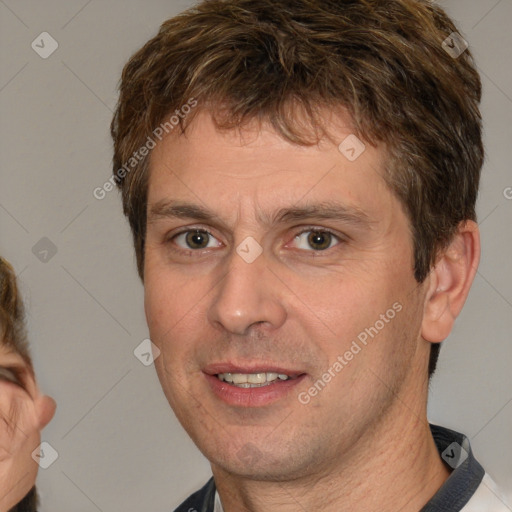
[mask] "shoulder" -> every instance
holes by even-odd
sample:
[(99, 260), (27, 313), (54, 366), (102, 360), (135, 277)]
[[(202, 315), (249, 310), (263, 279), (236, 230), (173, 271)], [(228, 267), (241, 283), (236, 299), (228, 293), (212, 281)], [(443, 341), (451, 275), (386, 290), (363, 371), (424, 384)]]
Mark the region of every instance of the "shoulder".
[(510, 512), (511, 508), (511, 504), (507, 500), (502, 492), (489, 475), (486, 472), (479, 486), (469, 501), (461, 510), (461, 512), (486, 512), (490, 511), (495, 512)]
[(474, 456), (468, 437), (460, 433), (438, 425), (430, 424), (431, 431), (440, 456), (446, 464), (452, 468), (451, 474), (437, 492), (421, 510), (421, 512), (510, 512), (512, 508), (507, 505), (504, 497), (490, 477)]
[(190, 496), (180, 505), (176, 508), (174, 512), (212, 512), (214, 503), (215, 491), (216, 490), (213, 477), (202, 488)]

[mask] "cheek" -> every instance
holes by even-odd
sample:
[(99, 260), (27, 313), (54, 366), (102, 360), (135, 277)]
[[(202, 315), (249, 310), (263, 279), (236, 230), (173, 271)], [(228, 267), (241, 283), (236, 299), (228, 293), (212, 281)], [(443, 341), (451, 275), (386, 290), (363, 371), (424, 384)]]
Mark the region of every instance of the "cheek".
[(183, 381), (184, 374), (193, 360), (192, 353), (194, 348), (191, 342), (195, 332), (199, 332), (198, 326), (200, 321), (204, 322), (204, 314), (200, 315), (199, 298), (201, 293), (194, 293), (194, 287), (190, 280), (178, 275), (174, 275), (168, 271), (149, 272), (145, 279), (145, 312), (151, 341), (160, 349), (160, 355), (155, 361), (156, 369), (163, 388), (171, 386), (173, 380), (178, 378)]
[(381, 314), (393, 304), (385, 290), (379, 289), (376, 281), (369, 283), (370, 273), (362, 276), (352, 274), (340, 280), (333, 279), (321, 293), (315, 292), (318, 298), (316, 304), (312, 306), (317, 314), (322, 315), (323, 320), (335, 337), (343, 341), (349, 341), (354, 338), (366, 328), (374, 324)]
[(150, 248), (148, 252), (145, 267), (144, 290), (145, 311), (148, 324), (156, 329), (168, 328), (182, 319), (193, 306), (198, 303), (207, 289), (206, 279), (191, 277), (190, 272), (180, 272), (178, 268), (164, 262), (158, 250)]
[(23, 392), (17, 389), (9, 389), (13, 386), (4, 384), (0, 386), (0, 446), (7, 449), (13, 458), (15, 465), (19, 465), (26, 466), (27, 471), (34, 465), (31, 456), (32, 451), (40, 444), (40, 433), (38, 427), (38, 420), (34, 402)]
[(178, 294), (173, 282), (164, 270), (159, 271), (150, 267), (145, 275), (144, 288), (144, 304), (146, 317), (149, 329), (152, 335), (152, 341), (158, 346), (158, 338), (172, 326), (176, 321), (178, 298)]
[(407, 365), (414, 352), (418, 335), (418, 305), (404, 290), (395, 275), (389, 273), (387, 278), (378, 280), (374, 273), (372, 282), (362, 276), (352, 276), (331, 286), (328, 293), (331, 303), (324, 303), (326, 307), (323, 311), (323, 319), (331, 332), (330, 341), (324, 344), (324, 349), (328, 354), (331, 363), (342, 357), (343, 372), (349, 380), (356, 379), (362, 370), (367, 368), (384, 369), (395, 374), (400, 366)]

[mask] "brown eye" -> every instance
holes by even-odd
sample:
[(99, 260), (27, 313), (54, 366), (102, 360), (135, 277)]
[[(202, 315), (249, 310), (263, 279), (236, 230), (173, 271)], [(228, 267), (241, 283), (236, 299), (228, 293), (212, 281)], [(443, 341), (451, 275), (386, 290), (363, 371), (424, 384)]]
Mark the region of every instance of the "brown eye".
[(191, 231), (187, 233), (185, 239), (188, 246), (193, 249), (201, 248), (205, 248), (208, 244), (209, 238), (209, 234), (205, 231), (201, 231), (197, 230), (195, 231)]
[(308, 242), (310, 246), (319, 250), (323, 250), (327, 249), (330, 245), (332, 236), (330, 233), (322, 232), (318, 232), (312, 231), (308, 237)]
[(329, 231), (317, 229), (307, 229), (295, 236), (297, 242), (297, 246), (301, 249), (309, 250), (313, 249), (318, 252), (326, 250), (333, 247), (333, 242), (339, 242), (340, 238)]
[(211, 233), (203, 229), (189, 229), (176, 234), (172, 238), (175, 244), (182, 250), (188, 250), (192, 249), (194, 250), (209, 249), (215, 247), (219, 247), (221, 244)]

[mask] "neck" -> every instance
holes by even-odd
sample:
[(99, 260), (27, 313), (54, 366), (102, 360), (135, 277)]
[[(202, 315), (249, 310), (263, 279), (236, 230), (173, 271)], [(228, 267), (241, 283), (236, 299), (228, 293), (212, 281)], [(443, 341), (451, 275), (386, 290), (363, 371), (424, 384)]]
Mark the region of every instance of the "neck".
[(426, 418), (426, 398), (421, 410), (407, 406), (415, 400), (397, 400), (378, 424), (368, 429), (350, 453), (339, 454), (334, 459), (335, 463), (292, 481), (272, 481), (252, 480), (227, 472), (218, 466), (212, 465), (216, 484), (225, 512), (289, 512), (298, 510), (321, 510), (325, 512), (346, 512), (354, 510), (364, 510), (370, 512), (418, 512), (437, 491), (451, 473), (440, 458)]

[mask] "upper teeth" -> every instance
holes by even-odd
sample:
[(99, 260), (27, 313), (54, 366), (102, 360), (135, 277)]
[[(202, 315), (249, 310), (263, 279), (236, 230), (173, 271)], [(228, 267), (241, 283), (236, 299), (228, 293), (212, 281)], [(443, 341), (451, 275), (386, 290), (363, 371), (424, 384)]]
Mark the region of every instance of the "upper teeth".
[(250, 385), (264, 385), (272, 382), (278, 379), (283, 380), (289, 379), (289, 376), (272, 372), (268, 372), (264, 373), (245, 374), (241, 373), (224, 373), (218, 374), (218, 378), (222, 381), (225, 381), (243, 387), (253, 387)]

